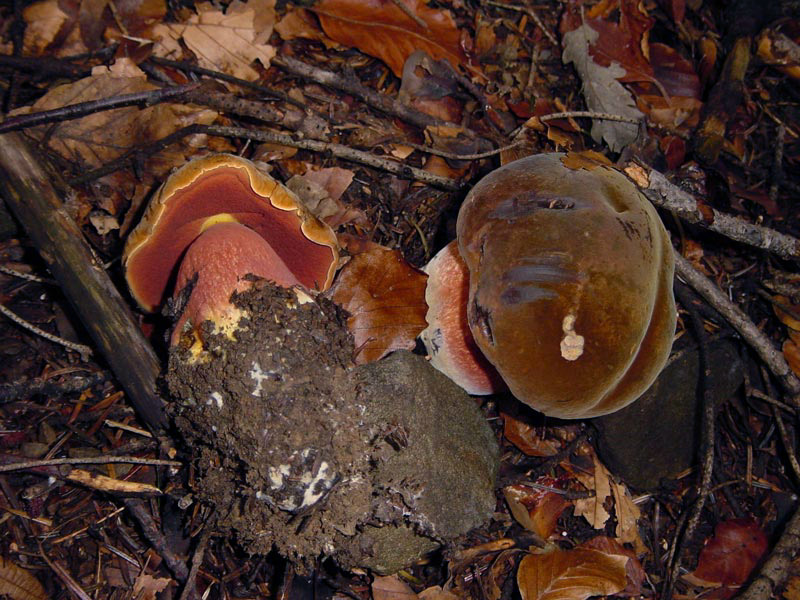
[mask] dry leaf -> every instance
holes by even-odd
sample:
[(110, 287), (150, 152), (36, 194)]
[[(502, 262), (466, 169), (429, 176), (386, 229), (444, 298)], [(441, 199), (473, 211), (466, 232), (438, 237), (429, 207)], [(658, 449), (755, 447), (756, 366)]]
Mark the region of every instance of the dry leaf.
[(376, 577), (373, 582), (371, 588), (373, 600), (417, 600), (417, 595), (413, 591), (408, 584), (395, 575)]
[[(48, 126), (41, 126), (30, 130), (33, 136), (39, 138), (47, 137), (47, 142), (50, 148), (69, 160), (94, 169), (122, 155), (132, 147), (152, 142), (192, 123), (210, 124), (217, 116), (216, 112), (206, 109), (198, 109), (182, 104), (162, 103), (143, 109), (128, 107), (90, 114), (82, 118)], [(123, 58), (117, 60), (110, 68), (102, 66), (95, 67), (90, 76), (71, 83), (54, 87), (34, 104), (13, 114), (22, 114), (58, 108), (71, 104), (123, 94), (153, 90), (155, 86), (147, 82), (147, 77), (130, 59)]]
[(581, 544), (580, 547), (597, 550), (608, 554), (625, 556), (629, 558), (626, 568), (626, 574), (628, 582), (625, 589), (616, 595), (631, 597), (636, 596), (641, 596), (643, 583), (646, 577), (646, 573), (641, 563), (638, 559), (635, 552), (626, 548), (615, 539), (604, 536), (597, 536)]
[(425, 318), (427, 310), (425, 295), (427, 276), (407, 263), (398, 251), (380, 248), (355, 255), (341, 270), (331, 290), (333, 300), (350, 313), (347, 323), (349, 331), (353, 334), (357, 354), (354, 362), (361, 364), (378, 360), (392, 351), (400, 349), (413, 349), (418, 335), (427, 325)]
[(275, 25), (275, 29), (282, 39), (287, 40), (302, 38), (320, 41), (328, 47), (336, 46), (338, 45), (325, 35), (319, 27), (316, 19), (310, 11), (304, 8), (294, 6), (290, 6), (281, 20)]
[(569, 551), (557, 550), (544, 554), (532, 554), (524, 557), (520, 563), (517, 575), (517, 581), (522, 600), (582, 600), (594, 596), (614, 594), (624, 589), (627, 583), (626, 568), (628, 557), (613, 554), (609, 555), (596, 550), (577, 548)]
[[(402, 9), (393, 0), (321, 0), (311, 8), (318, 16), (323, 29), (330, 38), (344, 45), (357, 48), (366, 54), (376, 57), (386, 63), (396, 76), (401, 77), (405, 61), (415, 51), (422, 50), (435, 59), (447, 59), (455, 69), (461, 65), (467, 65), (467, 58), (462, 49), (462, 34), (449, 11), (429, 8), (423, 0), (398, 0), (407, 10)], [(416, 18), (412, 18), (408, 13), (413, 14)]]
[(141, 573), (134, 582), (133, 591), (133, 597), (139, 600), (156, 600), (156, 595), (165, 590), (172, 580), (168, 578), (156, 578), (149, 574)]
[[(504, 487), (503, 492), (513, 516), (524, 528), (535, 533), (542, 539), (548, 539), (555, 531), (559, 517), (570, 504), (561, 494), (545, 489), (538, 489), (523, 485), (513, 485)], [(536, 483), (548, 487), (557, 487), (558, 481), (548, 475), (537, 478)]]
[(28, 571), (18, 566), (0, 555), (0, 596), (5, 597), (7, 596), (13, 600), (46, 600), (48, 596), (40, 582)]
[(552, 456), (556, 454), (560, 451), (561, 446), (556, 440), (543, 438), (544, 430), (541, 428), (536, 428), (503, 412), (504, 433), (504, 437), (526, 455), (530, 456), (543, 457)]
[(459, 600), (459, 597), (455, 594), (449, 591), (444, 590), (439, 586), (432, 586), (427, 588), (418, 594), (418, 598), (421, 600)]
[[(73, 32), (72, 40), (74, 44), (82, 45), (77, 25), (77, 11), (65, 12), (67, 8), (76, 9), (75, 5), (71, 7), (64, 6), (57, 0), (44, 0), (29, 4), (23, 11), (23, 16), (26, 25), (24, 34), (23, 45), (24, 54), (28, 56), (41, 56), (58, 43), (57, 56), (64, 55), (65, 37)], [(89, 50), (85, 47), (77, 47), (77, 52)], [(75, 49), (74, 45), (70, 44), (69, 50)]]
[[(593, 111), (613, 114), (638, 120), (645, 117), (636, 106), (631, 94), (623, 87), (619, 80), (626, 75), (626, 70), (614, 60), (609, 66), (600, 66), (589, 54), (590, 45), (597, 41), (600, 33), (585, 23), (577, 28), (564, 34), (563, 39), (564, 48), (562, 58), (564, 63), (573, 63), (583, 83), (582, 89), (588, 108)], [(632, 123), (599, 120), (595, 119), (590, 133), (595, 141), (605, 140), (612, 151), (618, 152), (637, 138), (638, 126)]]
[[(264, 34), (271, 31), (275, 9), (262, 1), (245, 3), (234, 0), (225, 12), (216, 9), (209, 3), (196, 4), (197, 14), (192, 16), (186, 24), (160, 24), (154, 27), (151, 34), (156, 43), (153, 50), (157, 56), (179, 58), (182, 52), (177, 40), (182, 40), (196, 56), (200, 66), (232, 75), (252, 82), (259, 78), (259, 72), (251, 66), (254, 61), (259, 60), (264, 68), (268, 68), (275, 53), (275, 48), (263, 42)], [(265, 19), (262, 15), (265, 11), (272, 14)]]
[(727, 586), (739, 585), (745, 582), (768, 549), (768, 541), (762, 529), (752, 519), (732, 519), (718, 524), (713, 535), (706, 543), (700, 554), (697, 567), (692, 574), (696, 580)]

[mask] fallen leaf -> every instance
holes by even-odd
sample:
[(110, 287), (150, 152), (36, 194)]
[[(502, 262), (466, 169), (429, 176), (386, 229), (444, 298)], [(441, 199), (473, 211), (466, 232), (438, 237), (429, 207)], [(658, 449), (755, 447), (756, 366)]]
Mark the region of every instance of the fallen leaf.
[(282, 39), (287, 40), (292, 40), (298, 38), (310, 39), (323, 42), (327, 47), (336, 46), (337, 44), (328, 38), (320, 28), (316, 19), (313, 14), (307, 9), (295, 6), (290, 6), (281, 20), (275, 25), (275, 29)]
[(427, 588), (418, 594), (418, 598), (421, 600), (459, 600), (459, 597), (455, 594), (449, 591), (444, 590), (439, 586), (432, 586)]
[(767, 551), (768, 541), (762, 529), (751, 519), (734, 519), (721, 522), (716, 526), (714, 534), (706, 543), (700, 554), (697, 567), (692, 574), (696, 579), (725, 586), (739, 585), (747, 581), (752, 571)]
[(534, 427), (503, 412), (504, 437), (527, 456), (544, 457), (556, 455), (560, 450), (561, 446), (557, 441), (545, 438), (543, 429)]
[[(259, 79), (259, 72), (250, 65), (257, 60), (267, 69), (275, 53), (274, 47), (263, 42), (264, 34), (271, 31), (275, 5), (270, 6), (264, 2), (251, 0), (246, 4), (238, 0), (234, 0), (224, 13), (205, 1), (196, 5), (196, 13), (184, 24), (159, 24), (152, 28), (151, 36), (155, 40), (154, 55), (178, 59), (182, 53), (178, 40), (182, 40), (196, 56), (200, 66), (250, 81)], [(263, 12), (272, 12), (272, 17), (264, 20)]]
[[(510, 485), (503, 489), (504, 496), (515, 519), (526, 529), (536, 534), (541, 538), (546, 540), (554, 533), (560, 516), (570, 504), (563, 495), (546, 489), (539, 489), (524, 485)], [(559, 482), (552, 477), (542, 476), (537, 479), (535, 483), (549, 487), (555, 487)]]
[(522, 600), (582, 600), (594, 596), (615, 594), (625, 588), (627, 581), (626, 571), (627, 557), (614, 554), (609, 555), (596, 550), (577, 548), (567, 551), (557, 549), (544, 554), (531, 554), (523, 558), (520, 563), (517, 575), (517, 582)]
[(334, 228), (353, 221), (365, 224), (367, 218), (363, 211), (353, 208), (341, 202), (340, 198), (349, 186), (354, 176), (352, 171), (338, 167), (332, 167), (316, 170), (309, 170), (305, 174), (292, 176), (285, 184), (298, 195), (308, 210), (318, 218)]
[(7, 596), (13, 600), (46, 600), (48, 596), (39, 580), (34, 577), (29, 571), (22, 568), (0, 555), (0, 596), (5, 597)]
[(418, 335), (427, 325), (425, 318), (427, 310), (425, 295), (427, 276), (407, 263), (399, 251), (379, 247), (354, 256), (340, 271), (330, 292), (334, 301), (350, 313), (347, 323), (348, 329), (353, 335), (357, 354), (354, 362), (361, 364), (378, 360), (392, 351), (400, 349), (413, 349)]
[[(603, 66), (594, 61), (589, 52), (589, 46), (599, 38), (599, 33), (585, 23), (577, 28), (564, 34), (562, 59), (564, 63), (573, 62), (582, 82), (582, 89), (588, 108), (592, 111), (613, 114), (638, 120), (644, 117), (643, 113), (637, 108), (631, 94), (622, 85), (619, 80), (628, 73), (619, 63), (612, 61), (609, 66)], [(618, 152), (637, 138), (638, 126), (632, 123), (594, 119), (591, 131), (592, 138), (599, 143), (603, 139), (613, 151)]]
[(168, 578), (157, 578), (145, 573), (141, 573), (136, 579), (133, 586), (133, 597), (139, 600), (156, 600), (156, 595), (165, 590), (172, 580)]
[(43, 0), (27, 5), (23, 11), (23, 17), (25, 24), (23, 43), (24, 54), (28, 56), (40, 56), (55, 49), (54, 55), (59, 56), (65, 55), (75, 50), (76, 53), (89, 51), (81, 40), (78, 25), (77, 5), (71, 5), (63, 6), (59, 0)]
[(375, 577), (371, 587), (372, 595), (373, 600), (416, 600), (418, 597), (406, 582), (402, 581), (397, 575), (388, 575), (390, 576)]
[[(343, 45), (356, 48), (385, 62), (397, 77), (401, 77), (405, 61), (415, 51), (422, 50), (435, 59), (447, 59), (454, 68), (469, 63), (462, 49), (462, 34), (449, 11), (427, 7), (425, 0), (400, 0), (396, 3), (391, 0), (321, 0), (312, 7), (328, 37)], [(404, 10), (398, 4), (405, 6)]]
[(581, 548), (587, 548), (597, 550), (608, 554), (625, 556), (629, 558), (626, 568), (627, 584), (624, 590), (617, 593), (617, 595), (631, 597), (641, 595), (643, 590), (643, 584), (646, 577), (646, 573), (641, 563), (638, 559), (635, 552), (625, 547), (615, 539), (604, 536), (597, 536), (585, 542), (580, 545)]

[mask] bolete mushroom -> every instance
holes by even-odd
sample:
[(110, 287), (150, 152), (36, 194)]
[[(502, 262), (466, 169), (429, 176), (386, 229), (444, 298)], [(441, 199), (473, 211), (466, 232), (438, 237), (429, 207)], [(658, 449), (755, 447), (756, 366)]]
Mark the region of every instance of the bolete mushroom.
[(333, 231), (306, 210), (294, 194), (250, 161), (229, 154), (218, 154), (192, 161), (172, 174), (158, 191), (146, 210), (141, 222), (129, 237), (123, 256), (126, 278), (133, 297), (144, 310), (153, 311), (163, 304), (172, 287), (176, 297), (190, 281), (194, 282), (191, 294), (173, 335), (172, 344), (176, 343), (187, 322), (196, 331), (205, 320), (213, 320), (217, 329), (229, 333), (241, 314), (229, 301), (232, 293), (249, 287), (245, 277), (250, 274), (269, 279), (283, 286), (299, 284), (309, 289), (324, 290), (330, 286), (338, 262), (338, 246)]
[(469, 192), (459, 212), (457, 226), (458, 247), (469, 271), (468, 324), (477, 347), (500, 374), (514, 396), (545, 414), (561, 418), (585, 418), (611, 413), (631, 403), (649, 387), (668, 359), (677, 319), (672, 289), (674, 263), (669, 237), (654, 208), (622, 173), (602, 164), (572, 168), (564, 164), (565, 154), (535, 155), (509, 163), (486, 176)]

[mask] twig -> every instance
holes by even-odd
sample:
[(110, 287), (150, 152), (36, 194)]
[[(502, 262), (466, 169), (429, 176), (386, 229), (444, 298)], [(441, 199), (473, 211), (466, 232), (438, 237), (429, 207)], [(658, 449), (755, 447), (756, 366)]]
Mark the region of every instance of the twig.
[(770, 555), (748, 587), (736, 598), (740, 600), (768, 600), (776, 597), (776, 589), (784, 582), (791, 572), (790, 566), (800, 554), (800, 508), (798, 508), (786, 526), (779, 540), (773, 549)]
[(0, 303), (0, 312), (9, 319), (25, 329), (41, 337), (50, 341), (61, 345), (80, 354), (83, 361), (88, 361), (93, 353), (91, 348), (85, 345), (72, 342), (50, 333), (46, 332), (21, 318), (15, 313)]
[(784, 151), (786, 128), (784, 124), (779, 123), (776, 133), (775, 144), (771, 174), (771, 183), (768, 196), (770, 201), (774, 203), (777, 199), (778, 194), (783, 177), (783, 171), (782, 167)]
[(655, 170), (648, 170), (638, 166), (630, 166), (624, 170), (640, 187), (647, 198), (657, 207), (674, 212), (679, 217), (687, 222), (701, 226), (739, 242), (768, 251), (787, 259), (800, 259), (800, 241), (796, 238), (765, 227), (750, 223), (740, 218), (717, 211), (709, 207), (710, 218), (706, 218), (700, 210), (694, 197), (668, 181), (664, 175)]
[(675, 290), (681, 304), (689, 315), (689, 323), (698, 343), (699, 369), (699, 393), (702, 409), (700, 480), (696, 499), (692, 505), (683, 532), (674, 542), (679, 546), (674, 549), (671, 564), (662, 594), (663, 600), (671, 600), (673, 587), (679, 576), (682, 556), (681, 548), (692, 539), (699, 523), (704, 505), (711, 491), (715, 449), (715, 403), (709, 384), (711, 375), (707, 343), (702, 320), (694, 305), (694, 301), (686, 288), (678, 285)]
[(718, 311), (756, 352), (790, 395), (790, 403), (796, 407), (800, 406), (800, 380), (795, 376), (782, 353), (774, 347), (771, 341), (767, 338), (741, 309), (727, 298), (716, 285), (704, 275), (692, 267), (688, 260), (682, 257), (679, 253), (675, 252), (676, 274), (698, 292), (714, 309)]
[(66, 570), (66, 569), (56, 562), (51, 560), (46, 554), (40, 541), (36, 540), (39, 547), (40, 555), (50, 568), (54, 572), (73, 596), (79, 600), (92, 600), (91, 596), (89, 596), (81, 586)]
[(30, 281), (54, 285), (56, 282), (53, 280), (48, 278), (44, 278), (30, 274), (25, 273), (0, 265), (0, 272), (4, 273), (11, 276)]
[(401, 0), (391, 0), (394, 4), (420, 27), (424, 30), (429, 30), (429, 26), (422, 18), (417, 15)]
[(423, 145), (402, 141), (396, 142), (401, 145), (410, 147), (429, 154), (455, 160), (462, 160), (466, 161), (473, 160), (478, 160), (494, 156), (501, 153), (515, 148), (524, 144), (524, 142), (518, 141), (508, 145), (488, 151), (480, 153), (468, 154), (461, 154), (440, 150)]
[(77, 376), (61, 382), (46, 381), (40, 378), (19, 382), (0, 384), (0, 404), (29, 398), (36, 395), (43, 395), (59, 397), (69, 393), (81, 392), (110, 378), (111, 374), (103, 371), (82, 376)]
[(178, 581), (183, 582), (187, 580), (189, 571), (185, 563), (171, 548), (162, 532), (147, 509), (145, 504), (141, 499), (127, 498), (123, 500), (130, 513), (140, 525), (144, 536), (164, 561)]
[(10, 118), (0, 123), (0, 134), (27, 128), (46, 123), (53, 123), (77, 119), (90, 114), (123, 107), (143, 104), (150, 105), (172, 99), (198, 87), (200, 83), (191, 83), (183, 85), (121, 95), (69, 105), (56, 109), (31, 113)]
[(343, 76), (337, 73), (308, 64), (289, 56), (275, 56), (271, 63), (295, 75), (347, 93), (360, 98), (367, 104), (380, 111), (423, 129), (430, 125), (440, 125), (444, 122), (409, 107), (397, 100), (380, 94), (365, 86), (352, 74)]
[(212, 135), (227, 137), (236, 137), (272, 143), (324, 153), (343, 159), (380, 169), (408, 179), (414, 179), (438, 188), (453, 191), (460, 189), (460, 183), (456, 180), (431, 174), (421, 169), (378, 157), (373, 154), (353, 149), (345, 145), (314, 140), (297, 140), (288, 135), (244, 128), (216, 126), (199, 126), (199, 131)]
[(601, 120), (606, 120), (624, 122), (628, 123), (639, 124), (642, 120), (635, 118), (609, 113), (590, 111), (566, 111), (564, 112), (552, 113), (538, 117), (539, 121), (546, 122), (552, 120), (568, 118), (589, 118)]
[(62, 465), (110, 464), (115, 463), (147, 465), (152, 466), (167, 466), (178, 467), (183, 466), (181, 462), (162, 459), (157, 459), (143, 458), (128, 456), (99, 456), (97, 457), (67, 458), (57, 458), (14, 462), (9, 464), (4, 464), (0, 465), (0, 473), (28, 469), (51, 466)]
[(214, 513), (212, 513), (206, 521), (205, 527), (201, 535), (192, 558), (191, 566), (184, 584), (184, 588), (178, 600), (189, 600), (197, 595), (196, 584), (196, 577), (202, 565), (204, 554), (212, 533), (214, 531), (213, 522)]
[(558, 41), (553, 34), (549, 31), (533, 9), (526, 6), (525, 7), (507, 4), (490, 0), (487, 4), (496, 7), (519, 12), (525, 12), (542, 31), (545, 36), (554, 46), (559, 47), (560, 45)]

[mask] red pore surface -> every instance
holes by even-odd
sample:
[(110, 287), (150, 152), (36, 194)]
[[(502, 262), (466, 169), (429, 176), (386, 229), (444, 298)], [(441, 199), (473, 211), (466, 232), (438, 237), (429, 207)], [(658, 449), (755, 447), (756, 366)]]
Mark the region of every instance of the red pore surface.
[(453, 241), (442, 249), (428, 264), (424, 269), (428, 276), (425, 298), (428, 305), (426, 319), (428, 326), (420, 335), (431, 359), (431, 364), (461, 386), (467, 393), (484, 396), (507, 388), (497, 372), (477, 347), (467, 321), (467, 306), (469, 295), (469, 271), (459, 253), (457, 241)]
[(171, 343), (176, 345), (187, 321), (195, 328), (207, 320), (221, 322), (233, 318), (239, 312), (230, 302), (231, 294), (246, 290), (252, 283), (245, 277), (250, 274), (268, 279), (286, 288), (301, 283), (269, 243), (260, 235), (244, 225), (229, 222), (213, 225), (201, 234), (188, 249), (177, 274), (176, 295), (197, 275), (196, 280), (187, 304), (173, 332)]
[[(216, 155), (208, 170), (199, 169), (192, 163), (174, 174), (163, 188), (172, 190), (168, 197), (163, 197), (163, 189), (153, 204), (158, 207), (154, 224), (144, 222), (131, 236), (128, 246), (133, 248), (129, 255), (126, 247), (126, 276), (133, 295), (143, 308), (152, 311), (163, 303), (184, 252), (201, 232), (204, 222), (211, 217), (223, 213), (254, 231), (267, 240), (274, 252), (304, 286), (310, 289), (321, 289), (328, 285), (336, 257), (333, 247), (310, 240), (302, 230), (304, 209), (283, 210), (272, 205), (271, 196), (278, 196), (283, 204), (291, 193), (266, 175), (259, 174), (252, 163), (239, 158)], [(253, 177), (261, 178), (256, 181), (262, 194), (255, 192), (251, 181)], [(192, 173), (188, 182), (186, 173)]]

